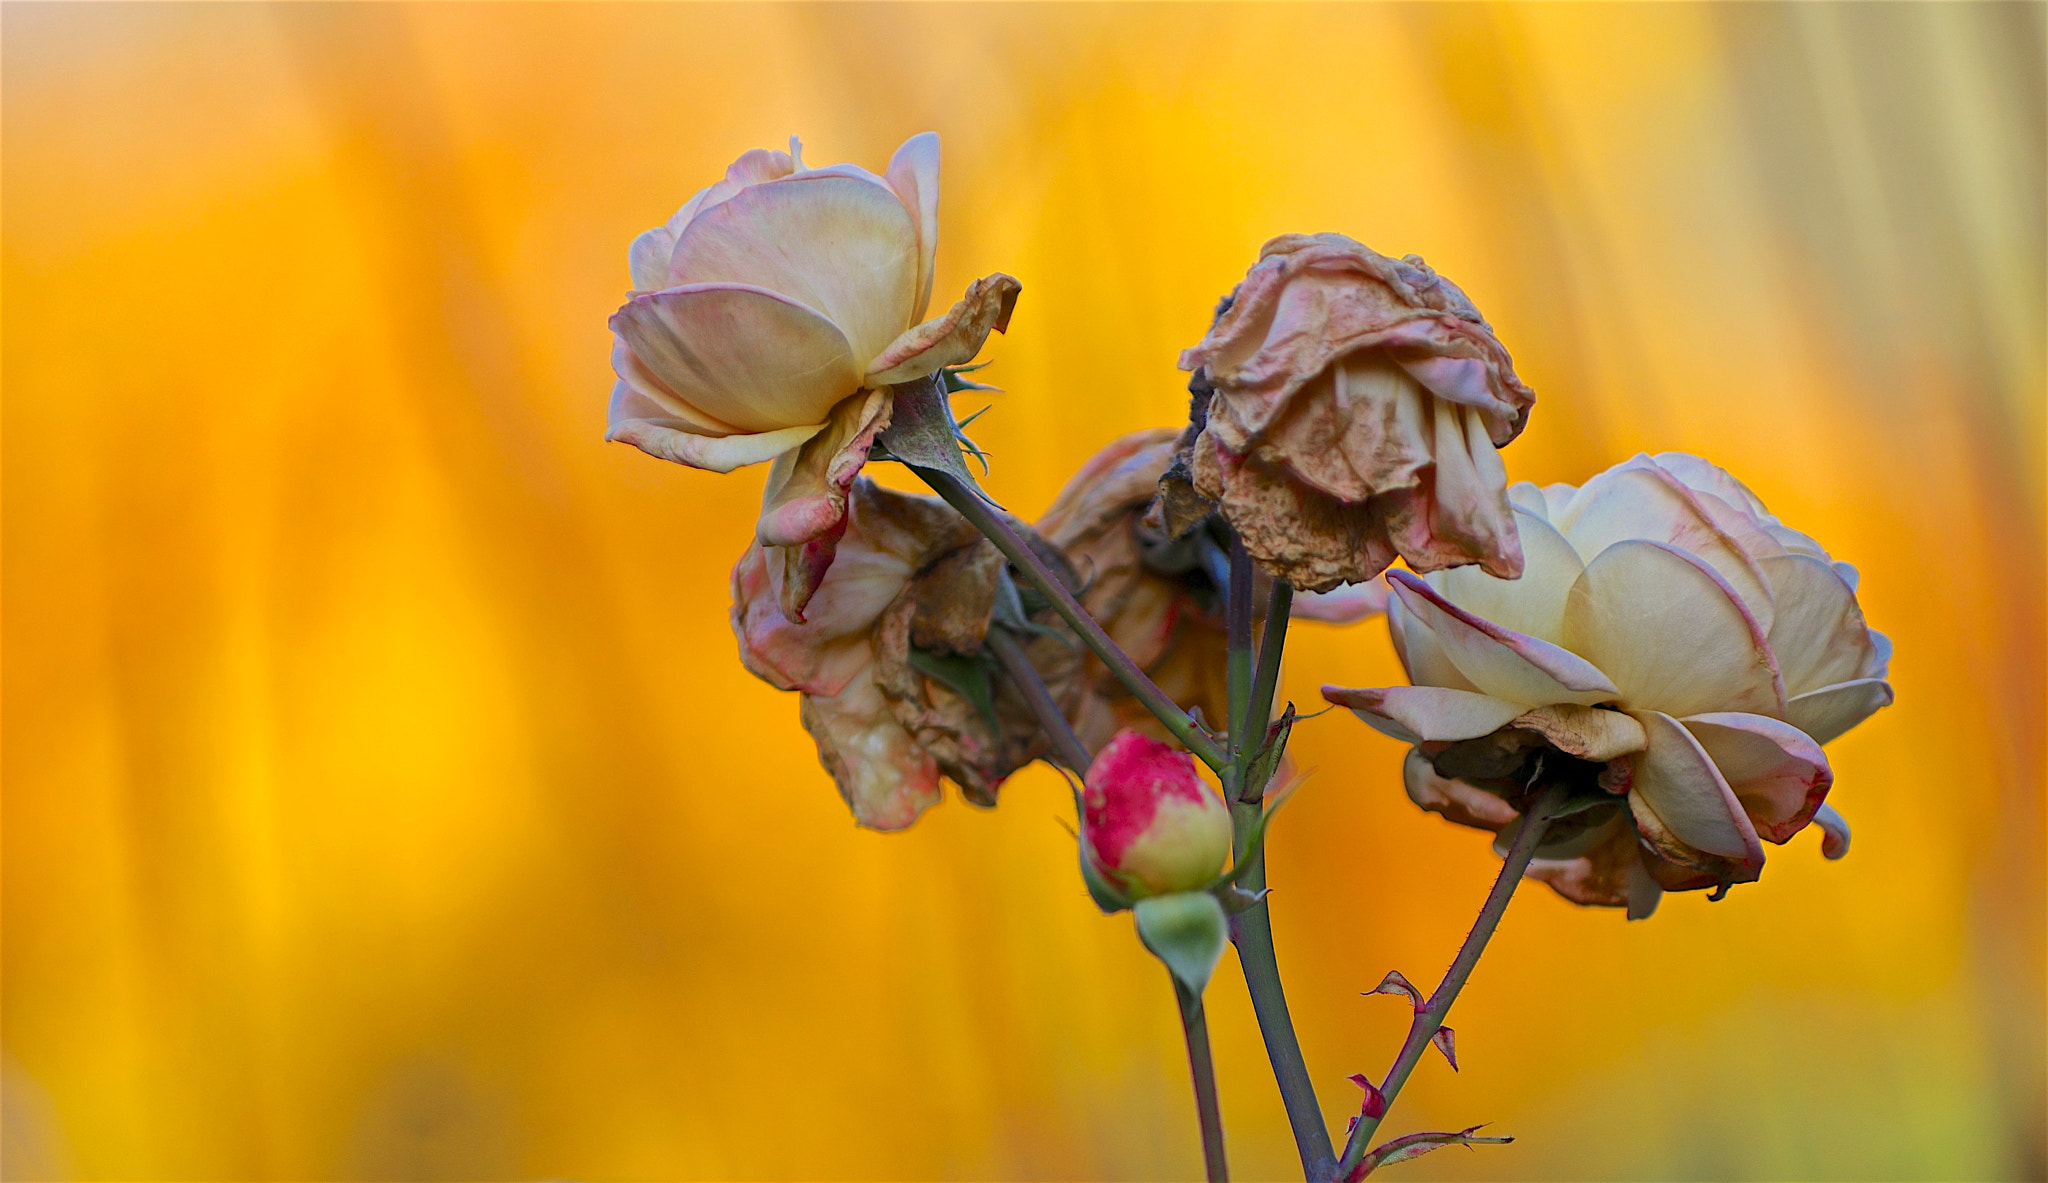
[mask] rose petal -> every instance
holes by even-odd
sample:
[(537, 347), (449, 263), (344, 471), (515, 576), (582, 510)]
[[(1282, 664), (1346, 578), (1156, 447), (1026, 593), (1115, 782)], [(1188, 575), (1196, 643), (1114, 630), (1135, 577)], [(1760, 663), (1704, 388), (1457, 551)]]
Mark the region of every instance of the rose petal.
[(911, 215), (917, 231), (919, 249), (916, 294), (910, 319), (919, 322), (925, 317), (932, 295), (938, 228), (937, 211), (939, 190), (940, 143), (937, 133), (927, 132), (910, 137), (896, 151), (885, 172), (888, 184)]
[(858, 372), (910, 323), (918, 279), (919, 249), (916, 224), (894, 192), (882, 181), (820, 170), (746, 188), (724, 203), (701, 212), (678, 236), (670, 271), (677, 284), (744, 284), (779, 293), (812, 309), (838, 327), (850, 347)]
[(1540, 734), (1550, 746), (1576, 758), (1601, 763), (1644, 750), (1647, 741), (1641, 724), (1625, 712), (1567, 704), (1557, 704), (1539, 707), (1513, 719), (1512, 726)]
[(1744, 808), (1701, 745), (1675, 718), (1657, 711), (1635, 711), (1630, 713), (1643, 725), (1648, 741), (1645, 751), (1633, 759), (1634, 773), (1629, 799), (1640, 831), (1660, 852), (1687, 866), (1689, 852), (1671, 847), (1672, 838), (1689, 848), (1730, 861), (1738, 881), (1753, 878), (1764, 862), (1764, 851)]
[(1547, 641), (1507, 630), (1455, 607), (1412, 573), (1395, 569), (1388, 577), (1405, 610), (1432, 634), (1454, 666), (1482, 692), (1526, 707), (1562, 702), (1590, 705), (1613, 700), (1620, 692), (1602, 671), (1576, 654)]
[(865, 383), (874, 386), (908, 382), (934, 373), (943, 367), (961, 365), (973, 360), (991, 331), (1005, 331), (1021, 287), (1017, 280), (1001, 272), (974, 281), (961, 300), (955, 303), (945, 316), (916, 325), (893, 340), (871, 361)]
[(1453, 665), (1435, 635), (1402, 606), (1400, 598), (1390, 594), (1385, 607), (1392, 644), (1410, 682), (1414, 684), (1476, 691), (1477, 687)]
[(1762, 567), (1775, 592), (1779, 612), (1769, 631), (1769, 640), (1778, 661), (1788, 695), (1795, 696), (1825, 686), (1869, 676), (1878, 666), (1873, 641), (1852, 590), (1828, 562), (1806, 555), (1788, 554), (1765, 560)]
[(1783, 715), (1785, 699), (1768, 643), (1734, 591), (1706, 563), (1658, 541), (1630, 540), (1613, 544), (1592, 560), (1568, 596), (1562, 631), (1565, 645), (1593, 661), (1620, 687), (1621, 701), (1629, 707), (1685, 715), (1727, 710)]
[(1410, 744), (1469, 739), (1491, 734), (1523, 712), (1519, 706), (1471, 691), (1419, 686), (1352, 689), (1328, 685), (1321, 688), (1326, 701), (1349, 708), (1374, 729)]
[(849, 547), (834, 566), (832, 577), (821, 586), (805, 622), (792, 621), (782, 610), (771, 580), (767, 551), (754, 542), (733, 570), (731, 622), (744, 668), (780, 689), (830, 696), (840, 693), (875, 657), (868, 634), (880, 615), (909, 582), (914, 569), (898, 555), (865, 547)]
[(1699, 743), (1743, 805), (1761, 838), (1780, 844), (1805, 827), (1828, 794), (1833, 774), (1819, 744), (1791, 724), (1764, 716), (1741, 713), (1714, 713), (1686, 717), (1680, 721)]
[(1881, 678), (1865, 678), (1823, 687), (1794, 697), (1788, 704), (1785, 718), (1820, 744), (1831, 742), (1880, 709), (1890, 705), (1894, 698), (1892, 687)]
[(1458, 780), (1442, 777), (1436, 773), (1429, 759), (1417, 749), (1410, 749), (1403, 766), (1404, 786), (1412, 801), (1424, 809), (1435, 812), (1458, 824), (1496, 832), (1515, 821), (1520, 815), (1501, 798)]
[(1851, 838), (1850, 829), (1845, 819), (1831, 806), (1823, 804), (1816, 812), (1813, 820), (1816, 828), (1823, 832), (1822, 851), (1824, 857), (1831, 860), (1840, 859), (1848, 853)]
[(1327, 592), (1296, 592), (1290, 603), (1290, 619), (1335, 624), (1350, 624), (1384, 613), (1388, 606), (1391, 590), (1384, 580), (1375, 578), (1361, 583), (1346, 584)]
[(1473, 565), (1434, 573), (1425, 580), (1446, 599), (1476, 616), (1525, 635), (1555, 641), (1561, 636), (1561, 624), (1566, 598), (1585, 566), (1572, 546), (1540, 516), (1517, 505), (1516, 520), (1524, 562), (1521, 578), (1504, 581)]
[[(1709, 565), (1733, 588), (1751, 614), (1768, 633), (1773, 613), (1772, 589), (1745, 544), (1717, 522), (1709, 509), (1677, 478), (1640, 456), (1633, 461), (1600, 474), (1581, 488), (1557, 525), (1576, 552), (1589, 561), (1617, 542), (1638, 539), (1670, 544)], [(1729, 513), (1730, 525), (1743, 522), (1754, 546), (1776, 546), (1750, 521)]]
[(887, 425), (892, 396), (884, 389), (849, 398), (834, 410), (825, 430), (794, 451), (778, 457), (769, 474), (756, 535), (764, 545), (779, 548), (770, 563), (784, 609), (795, 621), (805, 619), (805, 606), (830, 567), (846, 517), (847, 491), (863, 465), (875, 437)]
[(923, 811), (939, 801), (941, 793), (938, 766), (895, 718), (873, 679), (871, 665), (837, 696), (804, 695), (800, 720), (816, 742), (821, 762), (830, 773), (859, 825), (883, 831), (907, 829)]
[(679, 287), (633, 297), (609, 321), (619, 340), (613, 359), (618, 376), (637, 392), (681, 418), (720, 423), (735, 433), (773, 431), (822, 422), (833, 406), (860, 387), (860, 374), (844, 335), (821, 315), (775, 292), (747, 286), (710, 284)]
[(769, 460), (798, 446), (824, 428), (824, 424), (789, 428), (778, 431), (746, 434), (705, 434), (701, 426), (690, 419), (677, 416), (621, 381), (614, 385), (606, 441), (629, 443), (658, 458), (714, 472), (728, 472), (742, 466)]
[(629, 248), (629, 271), (636, 291), (644, 292), (658, 290), (671, 286), (668, 279), (669, 265), (676, 237), (666, 225), (649, 229), (635, 237)]

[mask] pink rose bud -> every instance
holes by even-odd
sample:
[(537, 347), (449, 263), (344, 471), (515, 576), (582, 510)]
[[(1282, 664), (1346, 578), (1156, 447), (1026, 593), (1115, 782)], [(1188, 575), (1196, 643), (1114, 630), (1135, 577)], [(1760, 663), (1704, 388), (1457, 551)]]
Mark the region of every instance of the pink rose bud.
[(1190, 754), (1128, 728), (1118, 733), (1096, 756), (1085, 776), (1084, 835), (1095, 870), (1131, 899), (1200, 889), (1217, 877), (1231, 846), (1231, 824), (1225, 805), (1197, 776)]

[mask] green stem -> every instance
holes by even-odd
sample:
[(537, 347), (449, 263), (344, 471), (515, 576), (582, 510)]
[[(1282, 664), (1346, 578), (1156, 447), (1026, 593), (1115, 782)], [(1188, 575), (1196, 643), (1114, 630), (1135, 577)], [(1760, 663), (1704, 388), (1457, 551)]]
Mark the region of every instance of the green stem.
[[(1280, 976), (1267, 901), (1262, 900), (1232, 919), (1232, 936), (1263, 1040), (1308, 1183), (1323, 1183), (1334, 1176), (1335, 1153), (1291, 1017)], [(1239, 856), (1253, 863), (1241, 883), (1243, 890), (1257, 895), (1267, 886), (1263, 854), (1240, 851)], [(1255, 801), (1231, 807), (1239, 835), (1248, 835), (1263, 805)]]
[[(1264, 730), (1271, 718), (1288, 627), (1293, 593), (1291, 583), (1275, 578), (1270, 591), (1248, 712), (1248, 735), (1255, 732), (1263, 739)], [(1263, 798), (1266, 785), (1241, 785), (1240, 799), (1257, 801)], [(1251, 754), (1240, 753), (1240, 758), (1248, 764), (1256, 750), (1255, 745)]]
[(1352, 1132), (1339, 1165), (1339, 1177), (1347, 1179), (1370, 1147), (1371, 1139), (1445, 1019), (1485, 949), (1537, 849), (1554, 811), (1564, 800), (1568, 791), (1562, 784), (1546, 787), (1527, 811), (1496, 880), (1467, 937), (1443, 979), (1420, 1013), (1416, 1014), (1396, 1060), (1378, 1089), (1384, 1102), (1380, 1115), (1362, 1115)]
[(1092, 758), (1053, 698), (1049, 689), (1017, 638), (1006, 628), (994, 625), (989, 631), (985, 644), (1014, 684), (1046, 736), (1059, 762), (1077, 774), (1085, 774)]
[[(1227, 653), (1228, 737), (1234, 768), (1241, 774), (1264, 734), (1264, 720), (1253, 723), (1250, 712), (1253, 687), (1253, 663), (1252, 640), (1254, 571), (1253, 564), (1239, 536), (1232, 530), (1230, 543), (1228, 585), (1225, 601)], [(1230, 795), (1234, 800), (1239, 794), (1234, 790)]]
[(1174, 977), (1173, 982), (1187, 1046), (1198, 1114), (1206, 1177), (1209, 1183), (1227, 1183), (1228, 1171), (1212, 1056), (1202, 998)]
[(908, 465), (919, 477), (990, 540), (1041, 593), (1120, 682), (1195, 756), (1219, 772), (1230, 763), (1223, 750), (1127, 656), (997, 510), (959, 479), (938, 469)]

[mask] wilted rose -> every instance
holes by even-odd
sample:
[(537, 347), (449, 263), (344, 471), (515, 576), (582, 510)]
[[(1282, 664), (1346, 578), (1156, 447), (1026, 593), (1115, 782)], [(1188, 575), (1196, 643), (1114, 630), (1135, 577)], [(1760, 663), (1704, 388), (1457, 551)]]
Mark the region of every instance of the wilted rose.
[[(905, 828), (941, 797), (941, 776), (952, 779), (971, 802), (991, 806), (1004, 778), (1045, 751), (1045, 738), (1027, 706), (1007, 681), (989, 675), (979, 656), (995, 607), (1002, 558), (967, 521), (937, 498), (894, 492), (861, 477), (850, 486), (847, 523), (837, 556), (800, 622), (786, 614), (770, 580), (768, 554), (757, 540), (734, 568), (732, 622), (744, 666), (771, 685), (802, 693), (801, 719), (859, 824), (885, 830)], [(1073, 639), (1037, 634), (1024, 640), (1027, 652), (1068, 714), (1085, 714), (1087, 690)]]
[(1219, 796), (1202, 784), (1189, 753), (1135, 731), (1118, 732), (1094, 758), (1084, 780), (1082, 820), (1085, 855), (1099, 874), (1127, 898), (1134, 899), (1199, 889), (1218, 877), (1232, 844), (1230, 816)]
[[(1224, 609), (1227, 543), (1212, 518), (1171, 539), (1150, 512), (1161, 477), (1175, 458), (1180, 431), (1163, 427), (1124, 435), (1094, 455), (1072, 476), (1037, 524), (1038, 533), (1061, 553), (1082, 583), (1082, 605), (1168, 696), (1184, 708), (1197, 709), (1212, 728), (1228, 724), (1227, 639)], [(1094, 748), (1120, 728), (1135, 728), (1164, 741), (1171, 737), (1092, 654), (1085, 660), (1104, 710), (1081, 724), (1082, 738)], [(1296, 597), (1293, 618), (1344, 624), (1365, 614), (1357, 598), (1304, 596)], [(1254, 582), (1254, 622), (1263, 621), (1272, 579), (1261, 571)]]
[(906, 141), (881, 177), (847, 163), (809, 170), (796, 152), (750, 150), (730, 167), (724, 180), (697, 193), (664, 224), (639, 235), (628, 254), (635, 292), (611, 319), (616, 374), (607, 439), (626, 441), (657, 457), (716, 472), (773, 459), (757, 537), (768, 548), (795, 548), (800, 567), (781, 589), (786, 609), (799, 619), (826, 566), (845, 515), (846, 491), (891, 414), (891, 387), (973, 359), (990, 330), (1004, 327), (1020, 286), (1005, 274), (977, 280), (945, 316), (927, 321), (937, 237), (939, 138), (928, 132)]
[(1303, 589), (1321, 591), (1378, 576), (1398, 556), (1421, 572), (1474, 563), (1509, 578), (1523, 565), (1497, 450), (1519, 435), (1535, 396), (1514, 374), (1510, 357), (1463, 292), (1414, 257), (1391, 260), (1342, 235), (1286, 235), (1272, 240), (1205, 338), (1181, 356), (1182, 369), (1200, 369), (1212, 391), (1188, 467), (1196, 490), (1216, 503), (1263, 567)]
[(1540, 787), (1562, 781), (1593, 805), (1552, 826), (1529, 871), (1577, 903), (1627, 905), (1632, 916), (1648, 914), (1662, 891), (1715, 887), (1756, 879), (1764, 863), (1763, 841), (1782, 843), (1818, 817), (1830, 858), (1846, 851), (1847, 828), (1824, 803), (1834, 777), (1821, 747), (1893, 699), (1885, 676), (1891, 645), (1864, 625), (1853, 568), (1833, 561), (1814, 539), (1785, 527), (1730, 474), (1694, 456), (1638, 456), (1579, 487), (1518, 485), (1511, 491), (1527, 565), (1520, 580), (1505, 581), (1470, 568), (1418, 576), (1396, 570), (1388, 612), (1394, 643), (1413, 686), (1355, 690), (1325, 686), (1325, 694), (1380, 730), (1414, 744), (1405, 771), (1411, 798), (1455, 821), (1500, 832), (1515, 824)]

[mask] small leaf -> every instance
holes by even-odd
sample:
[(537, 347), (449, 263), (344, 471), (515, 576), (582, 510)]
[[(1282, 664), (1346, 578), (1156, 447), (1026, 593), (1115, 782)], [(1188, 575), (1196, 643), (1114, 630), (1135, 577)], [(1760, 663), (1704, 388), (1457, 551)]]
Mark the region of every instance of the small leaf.
[(1364, 1094), (1361, 1107), (1361, 1116), (1374, 1119), (1382, 1118), (1387, 1110), (1387, 1103), (1380, 1089), (1367, 1077), (1362, 1074), (1353, 1074), (1348, 1079), (1363, 1090)]
[(973, 705), (989, 727), (992, 735), (1000, 741), (1002, 732), (994, 704), (994, 689), (988, 662), (983, 658), (936, 653), (914, 647), (909, 650), (909, 664), (920, 673), (950, 690)]
[(1447, 1026), (1441, 1026), (1431, 1038), (1431, 1042), (1444, 1056), (1454, 1072), (1458, 1070), (1453, 1029)]
[(1283, 757), (1296, 716), (1293, 704), (1289, 703), (1282, 715), (1268, 725), (1261, 745), (1248, 764), (1240, 792), (1240, 800), (1248, 802), (1262, 800), (1266, 787), (1276, 772)]
[(1419, 1014), (1427, 1007), (1422, 993), (1398, 971), (1390, 971), (1378, 986), (1367, 994), (1405, 994), (1410, 998), (1414, 1012)]
[(1350, 1177), (1352, 1183), (1362, 1179), (1378, 1168), (1414, 1159), (1439, 1148), (1452, 1145), (1497, 1145), (1513, 1143), (1514, 1139), (1508, 1136), (1479, 1136), (1475, 1132), (1484, 1126), (1475, 1126), (1454, 1133), (1440, 1132), (1425, 1132), (1406, 1135), (1383, 1144), (1367, 1154)]
[(1140, 941), (1166, 964), (1173, 976), (1197, 996), (1203, 992), (1228, 942), (1228, 924), (1222, 905), (1207, 892), (1184, 892), (1141, 899), (1133, 907)]

